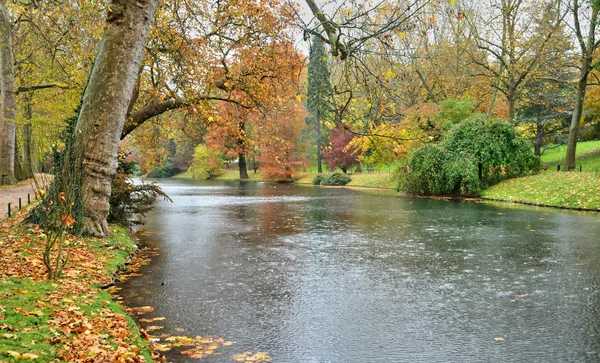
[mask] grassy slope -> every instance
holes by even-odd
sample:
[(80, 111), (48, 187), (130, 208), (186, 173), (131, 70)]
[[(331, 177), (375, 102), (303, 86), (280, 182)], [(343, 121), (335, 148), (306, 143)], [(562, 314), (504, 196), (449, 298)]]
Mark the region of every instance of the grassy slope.
[(107, 240), (93, 239), (69, 240), (73, 252), (61, 280), (52, 283), (45, 279), (45, 270), (41, 258), (41, 249), (45, 240), (40, 230), (20, 223), (22, 218), (2, 219), (0, 227), (0, 295), (0, 362), (27, 360), (40, 362), (57, 361), (74, 361), (83, 359), (108, 361), (116, 359), (132, 358), (136, 361), (152, 361), (147, 342), (140, 337), (139, 329), (131, 317), (127, 315), (119, 304), (115, 303), (107, 292), (99, 289), (97, 284), (105, 283), (111, 280), (116, 272), (124, 267), (128, 258), (137, 248), (124, 228), (112, 227), (112, 237)]
[(577, 150), (577, 163), (583, 165), (584, 172), (556, 172), (555, 165), (564, 163), (565, 146), (546, 151), (542, 156), (542, 162), (551, 164), (548, 171), (526, 177), (508, 180), (500, 183), (486, 190), (482, 196), (491, 199), (519, 202), (561, 207), (589, 209), (600, 209), (600, 178), (596, 171), (600, 169), (600, 141), (578, 143)]

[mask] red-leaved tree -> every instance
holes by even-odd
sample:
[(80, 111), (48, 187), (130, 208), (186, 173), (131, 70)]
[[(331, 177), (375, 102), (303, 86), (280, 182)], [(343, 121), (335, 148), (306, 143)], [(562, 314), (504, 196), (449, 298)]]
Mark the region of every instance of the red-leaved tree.
[(324, 157), (330, 170), (334, 170), (339, 167), (345, 174), (349, 168), (358, 165), (358, 153), (356, 149), (348, 144), (357, 136), (345, 130), (343, 127), (338, 127), (331, 132), (330, 137), (331, 146), (325, 150)]

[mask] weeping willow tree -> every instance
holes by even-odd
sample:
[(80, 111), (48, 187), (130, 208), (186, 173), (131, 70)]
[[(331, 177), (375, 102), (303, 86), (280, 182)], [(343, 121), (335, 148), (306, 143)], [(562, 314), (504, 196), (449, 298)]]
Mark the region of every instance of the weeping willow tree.
[[(107, 17), (102, 41), (76, 116), (69, 123), (66, 149), (60, 163), (60, 167), (47, 198), (32, 215), (32, 219), (43, 225), (50, 225), (59, 219), (64, 220), (70, 216), (75, 220), (76, 231), (97, 236), (107, 236), (109, 232), (106, 220), (110, 208), (111, 182), (117, 167), (118, 145), (129, 105), (136, 83), (143, 55), (144, 48), (159, 0), (112, 0), (107, 7)], [(61, 210), (59, 216), (56, 207), (60, 203), (59, 196), (68, 200), (61, 204), (68, 206), (69, 210)]]

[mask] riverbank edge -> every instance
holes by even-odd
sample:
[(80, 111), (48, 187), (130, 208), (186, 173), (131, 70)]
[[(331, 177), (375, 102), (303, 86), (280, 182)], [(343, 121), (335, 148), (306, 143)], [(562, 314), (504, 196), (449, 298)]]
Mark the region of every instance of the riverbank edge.
[[(479, 197), (451, 196), (429, 196), (410, 194), (399, 190), (398, 195), (408, 197), (415, 197), (427, 199), (446, 200), (479, 201), (484, 201), (505, 203), (557, 209), (564, 210), (578, 211), (598, 213), (600, 209), (592, 208), (573, 207), (566, 205), (557, 205), (542, 203), (534, 201), (505, 199), (501, 198), (495, 198), (483, 196)], [(329, 186), (313, 185), (312, 180), (317, 173), (303, 173), (301, 178), (293, 182), (294, 184), (307, 185), (311, 185), (316, 187), (339, 188), (378, 190), (396, 191), (393, 186), (385, 187), (369, 185), (363, 185), (357, 184), (341, 186)], [(232, 173), (226, 173), (211, 180), (243, 181), (246, 182), (266, 182), (277, 183), (274, 181), (266, 180), (256, 177), (244, 180), (234, 176), (232, 178)], [(375, 179), (380, 178), (389, 178), (389, 174), (376, 174), (366, 174), (370, 177)], [(179, 179), (193, 179), (190, 174), (182, 173), (173, 177)]]
[(26, 225), (22, 223), (28, 211), (24, 209), (11, 218), (0, 219), (0, 252), (10, 251), (15, 260), (10, 264), (10, 257), (0, 255), (0, 363), (27, 360), (39, 362), (60, 361), (110, 361), (155, 362), (148, 340), (143, 339), (139, 326), (131, 315), (126, 312), (125, 307), (115, 300), (105, 288), (111, 285), (123, 274), (127, 272), (130, 260), (139, 250), (131, 232), (122, 226), (111, 225), (111, 236), (105, 239), (91, 238), (74, 238), (68, 242), (75, 251), (64, 271), (65, 278), (55, 281), (47, 281), (40, 251), (45, 241), (43, 232), (34, 225)]
[(516, 204), (532, 206), (539, 207), (550, 208), (563, 210), (580, 211), (585, 212), (600, 213), (600, 209), (586, 208), (555, 205), (517, 200), (511, 200), (495, 198), (483, 197), (476, 198), (485, 201), (506, 203), (507, 204)]

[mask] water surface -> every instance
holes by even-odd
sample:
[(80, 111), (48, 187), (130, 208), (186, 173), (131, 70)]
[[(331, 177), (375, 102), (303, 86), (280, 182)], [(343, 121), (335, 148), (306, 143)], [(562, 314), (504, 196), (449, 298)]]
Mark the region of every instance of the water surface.
[[(178, 334), (173, 328), (183, 328), (188, 336), (211, 334), (235, 342), (233, 346), (221, 348), (223, 355), (202, 359), (207, 362), (232, 362), (230, 355), (247, 351), (266, 351), (277, 362), (600, 362), (600, 228), (597, 215), (483, 203), (442, 201), (401, 197), (393, 193), (264, 183), (239, 183), (166, 180), (159, 182), (175, 203), (161, 201), (142, 229), (159, 233), (142, 236), (142, 243), (159, 248), (160, 255), (142, 269), (143, 276), (122, 283), (124, 299), (129, 306), (151, 305), (156, 308), (155, 316), (166, 316), (164, 332)], [(186, 361), (184, 356), (169, 355), (169, 361)]]

